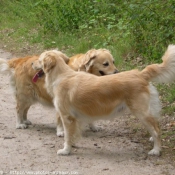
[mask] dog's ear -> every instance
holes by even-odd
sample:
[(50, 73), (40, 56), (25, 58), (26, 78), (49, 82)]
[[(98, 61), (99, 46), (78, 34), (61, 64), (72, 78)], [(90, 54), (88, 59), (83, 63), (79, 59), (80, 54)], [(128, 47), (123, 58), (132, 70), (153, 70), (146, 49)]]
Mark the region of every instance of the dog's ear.
[(64, 60), (67, 65), (69, 61), (69, 58), (66, 56), (68, 55), (66, 55), (60, 51), (56, 50), (53, 50), (53, 52), (60, 56), (62, 59), (63, 57), (63, 61)]
[(97, 50), (93, 49), (91, 50), (90, 50), (85, 54), (79, 67), (78, 71), (82, 71), (89, 72), (91, 67), (92, 67), (93, 63), (93, 60), (96, 58), (97, 54)]
[(50, 71), (56, 64), (56, 60), (55, 55), (54, 55), (50, 53), (49, 53), (47, 54), (46, 54), (45, 58), (43, 60), (44, 66), (43, 64), (44, 67), (43, 68), (46, 73)]
[(69, 59), (66, 55), (62, 53), (61, 57), (63, 58), (66, 64), (68, 64), (69, 60)]

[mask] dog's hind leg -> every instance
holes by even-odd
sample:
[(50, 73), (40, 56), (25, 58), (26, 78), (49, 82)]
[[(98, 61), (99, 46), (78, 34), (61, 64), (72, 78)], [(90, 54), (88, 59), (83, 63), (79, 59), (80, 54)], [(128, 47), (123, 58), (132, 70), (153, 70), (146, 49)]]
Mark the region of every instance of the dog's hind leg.
[(150, 94), (145, 93), (139, 94), (130, 104), (129, 102), (130, 108), (130, 109), (135, 116), (139, 118), (151, 135), (153, 139), (154, 143), (153, 149), (147, 153), (150, 155), (160, 155), (161, 147), (160, 130), (158, 122), (159, 115), (160, 109), (159, 103), (158, 96), (157, 94), (153, 95), (151, 90)]
[[(135, 114), (140, 120), (149, 132), (150, 133), (152, 138), (153, 138), (154, 144), (154, 146), (152, 150), (147, 153), (150, 155), (158, 155), (159, 157), (161, 149), (160, 131), (159, 125), (157, 119), (151, 114), (150, 113), (149, 107), (146, 105), (144, 105), (144, 101), (139, 107), (141, 108), (137, 109), (137, 113), (136, 111)], [(143, 108), (140, 106), (145, 106), (146, 108), (143, 107)]]
[(59, 150), (58, 150), (57, 154), (60, 155), (66, 155), (70, 154), (73, 143), (74, 145), (75, 140), (78, 136), (79, 132), (78, 131), (78, 122), (74, 117), (63, 115), (65, 116), (61, 116), (62, 118), (62, 120), (64, 128), (64, 140), (65, 140), (64, 144), (64, 148)]
[(150, 133), (152, 137), (154, 142), (154, 146), (152, 150), (147, 153), (150, 155), (158, 155), (158, 156), (160, 155), (161, 147), (160, 131), (159, 125), (157, 120), (153, 117), (152, 116), (148, 116), (146, 117), (141, 119), (142, 122), (147, 129)]
[(159, 156), (160, 155), (161, 147), (160, 130), (158, 122), (155, 117), (154, 117), (145, 110), (145, 111), (140, 112), (140, 111), (134, 114), (140, 119), (140, 120), (149, 132), (150, 133), (152, 138), (153, 138), (154, 145), (152, 150), (147, 153), (150, 155), (155, 155)]

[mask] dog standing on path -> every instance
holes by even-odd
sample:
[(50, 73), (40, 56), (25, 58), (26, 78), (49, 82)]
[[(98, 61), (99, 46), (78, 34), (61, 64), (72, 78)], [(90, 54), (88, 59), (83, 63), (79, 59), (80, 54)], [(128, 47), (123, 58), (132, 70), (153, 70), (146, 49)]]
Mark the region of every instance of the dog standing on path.
[(142, 71), (134, 70), (123, 72), (117, 74), (99, 77), (82, 72), (75, 72), (66, 64), (59, 52), (53, 51), (47, 51), (41, 54), (38, 61), (34, 61), (33, 68), (36, 69), (43, 69), (46, 76), (45, 82), (48, 93), (52, 96), (55, 108), (61, 117), (64, 126), (65, 138), (64, 136), (65, 141), (63, 149), (58, 150), (57, 154), (62, 155), (66, 155), (71, 152), (72, 144), (75, 144), (76, 138), (79, 134), (79, 126), (81, 122), (87, 122), (102, 119), (110, 119), (122, 114), (127, 109), (129, 109), (131, 113), (140, 119), (152, 136), (154, 143), (153, 149), (147, 154), (152, 155), (160, 155), (161, 148), (160, 131), (157, 119), (158, 120), (161, 108), (160, 105), (158, 91), (152, 86), (150, 82), (153, 81), (161, 83), (172, 82), (175, 78), (175, 45), (170, 45), (162, 58), (163, 63), (159, 64), (153, 64), (148, 66), (144, 69)]
[[(22, 58), (15, 58), (8, 60), (0, 59), (0, 73), (10, 74), (10, 82), (14, 91), (15, 96), (17, 104), (16, 109), (17, 113), (16, 128), (19, 129), (24, 129), (28, 127), (31, 123), (27, 118), (27, 114), (30, 106), (39, 101), (42, 105), (53, 107), (53, 100), (51, 96), (47, 92), (45, 86), (45, 78), (44, 73), (42, 69), (34, 70), (31, 66), (32, 62), (38, 60), (39, 56), (29, 56)], [(78, 71), (84, 71), (99, 76), (117, 73), (117, 69), (114, 64), (114, 59), (110, 52), (106, 49), (93, 49), (84, 54), (79, 54), (69, 58), (64, 54), (60, 52), (61, 56), (64, 60), (73, 70)], [(62, 122), (57, 114), (57, 136), (63, 136), (63, 131)], [(96, 130), (95, 126), (91, 124), (91, 129)]]

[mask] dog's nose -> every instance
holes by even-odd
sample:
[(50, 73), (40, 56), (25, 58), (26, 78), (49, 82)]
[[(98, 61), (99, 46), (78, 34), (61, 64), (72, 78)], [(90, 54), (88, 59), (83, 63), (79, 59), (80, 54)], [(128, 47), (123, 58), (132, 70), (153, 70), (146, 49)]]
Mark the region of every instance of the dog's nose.
[(116, 70), (115, 69), (114, 74), (119, 73), (119, 72), (120, 71)]

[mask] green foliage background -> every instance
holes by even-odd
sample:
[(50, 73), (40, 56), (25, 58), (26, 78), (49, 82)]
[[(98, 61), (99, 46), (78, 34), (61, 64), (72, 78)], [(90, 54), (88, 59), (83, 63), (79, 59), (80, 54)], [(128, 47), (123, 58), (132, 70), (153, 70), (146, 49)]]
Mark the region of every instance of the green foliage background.
[[(83, 51), (93, 47), (107, 47), (110, 49), (115, 47), (115, 45), (127, 47), (129, 43), (131, 49), (136, 53), (146, 58), (160, 60), (161, 56), (168, 44), (175, 43), (175, 17), (174, 19), (175, 11), (175, 0), (132, 0), (128, 1), (116, 0), (29, 0), (0, 0), (1, 11), (0, 13), (2, 17), (4, 13), (9, 14), (9, 19), (17, 21), (20, 20), (36, 29), (38, 35), (33, 38), (33, 41), (38, 42), (42, 42), (42, 37), (44, 37), (46, 47), (50, 47), (59, 45), (60, 40), (64, 40), (71, 37), (74, 40), (82, 41), (82, 46), (85, 41), (90, 42), (82, 48)], [(3, 24), (3, 17), (0, 20)], [(25, 29), (23, 33), (28, 32)], [(49, 40), (53, 40), (54, 37), (54, 41), (50, 42)]]
[(137, 52), (142, 54), (147, 57), (151, 57), (158, 60), (162, 53), (163, 48), (167, 46), (170, 43), (174, 42), (175, 38), (174, 31), (175, 33), (175, 0), (150, 0), (146, 1), (142, 0), (121, 1), (119, 0), (115, 1), (97, 0), (81, 0), (77, 1), (63, 0), (58, 1), (54, 0), (51, 1), (47, 0), (44, 1), (39, 1), (33, 5), (38, 6), (41, 17), (43, 17), (40, 24), (43, 25), (45, 33), (50, 32), (56, 33), (60, 31), (63, 31), (75, 33), (85, 33), (90, 31), (100, 33), (103, 31), (110, 32), (110, 36), (107, 36), (106, 41), (105, 40), (106, 45), (111, 44), (115, 44), (115, 41), (120, 37), (124, 39), (131, 37), (133, 42), (132, 44)]

